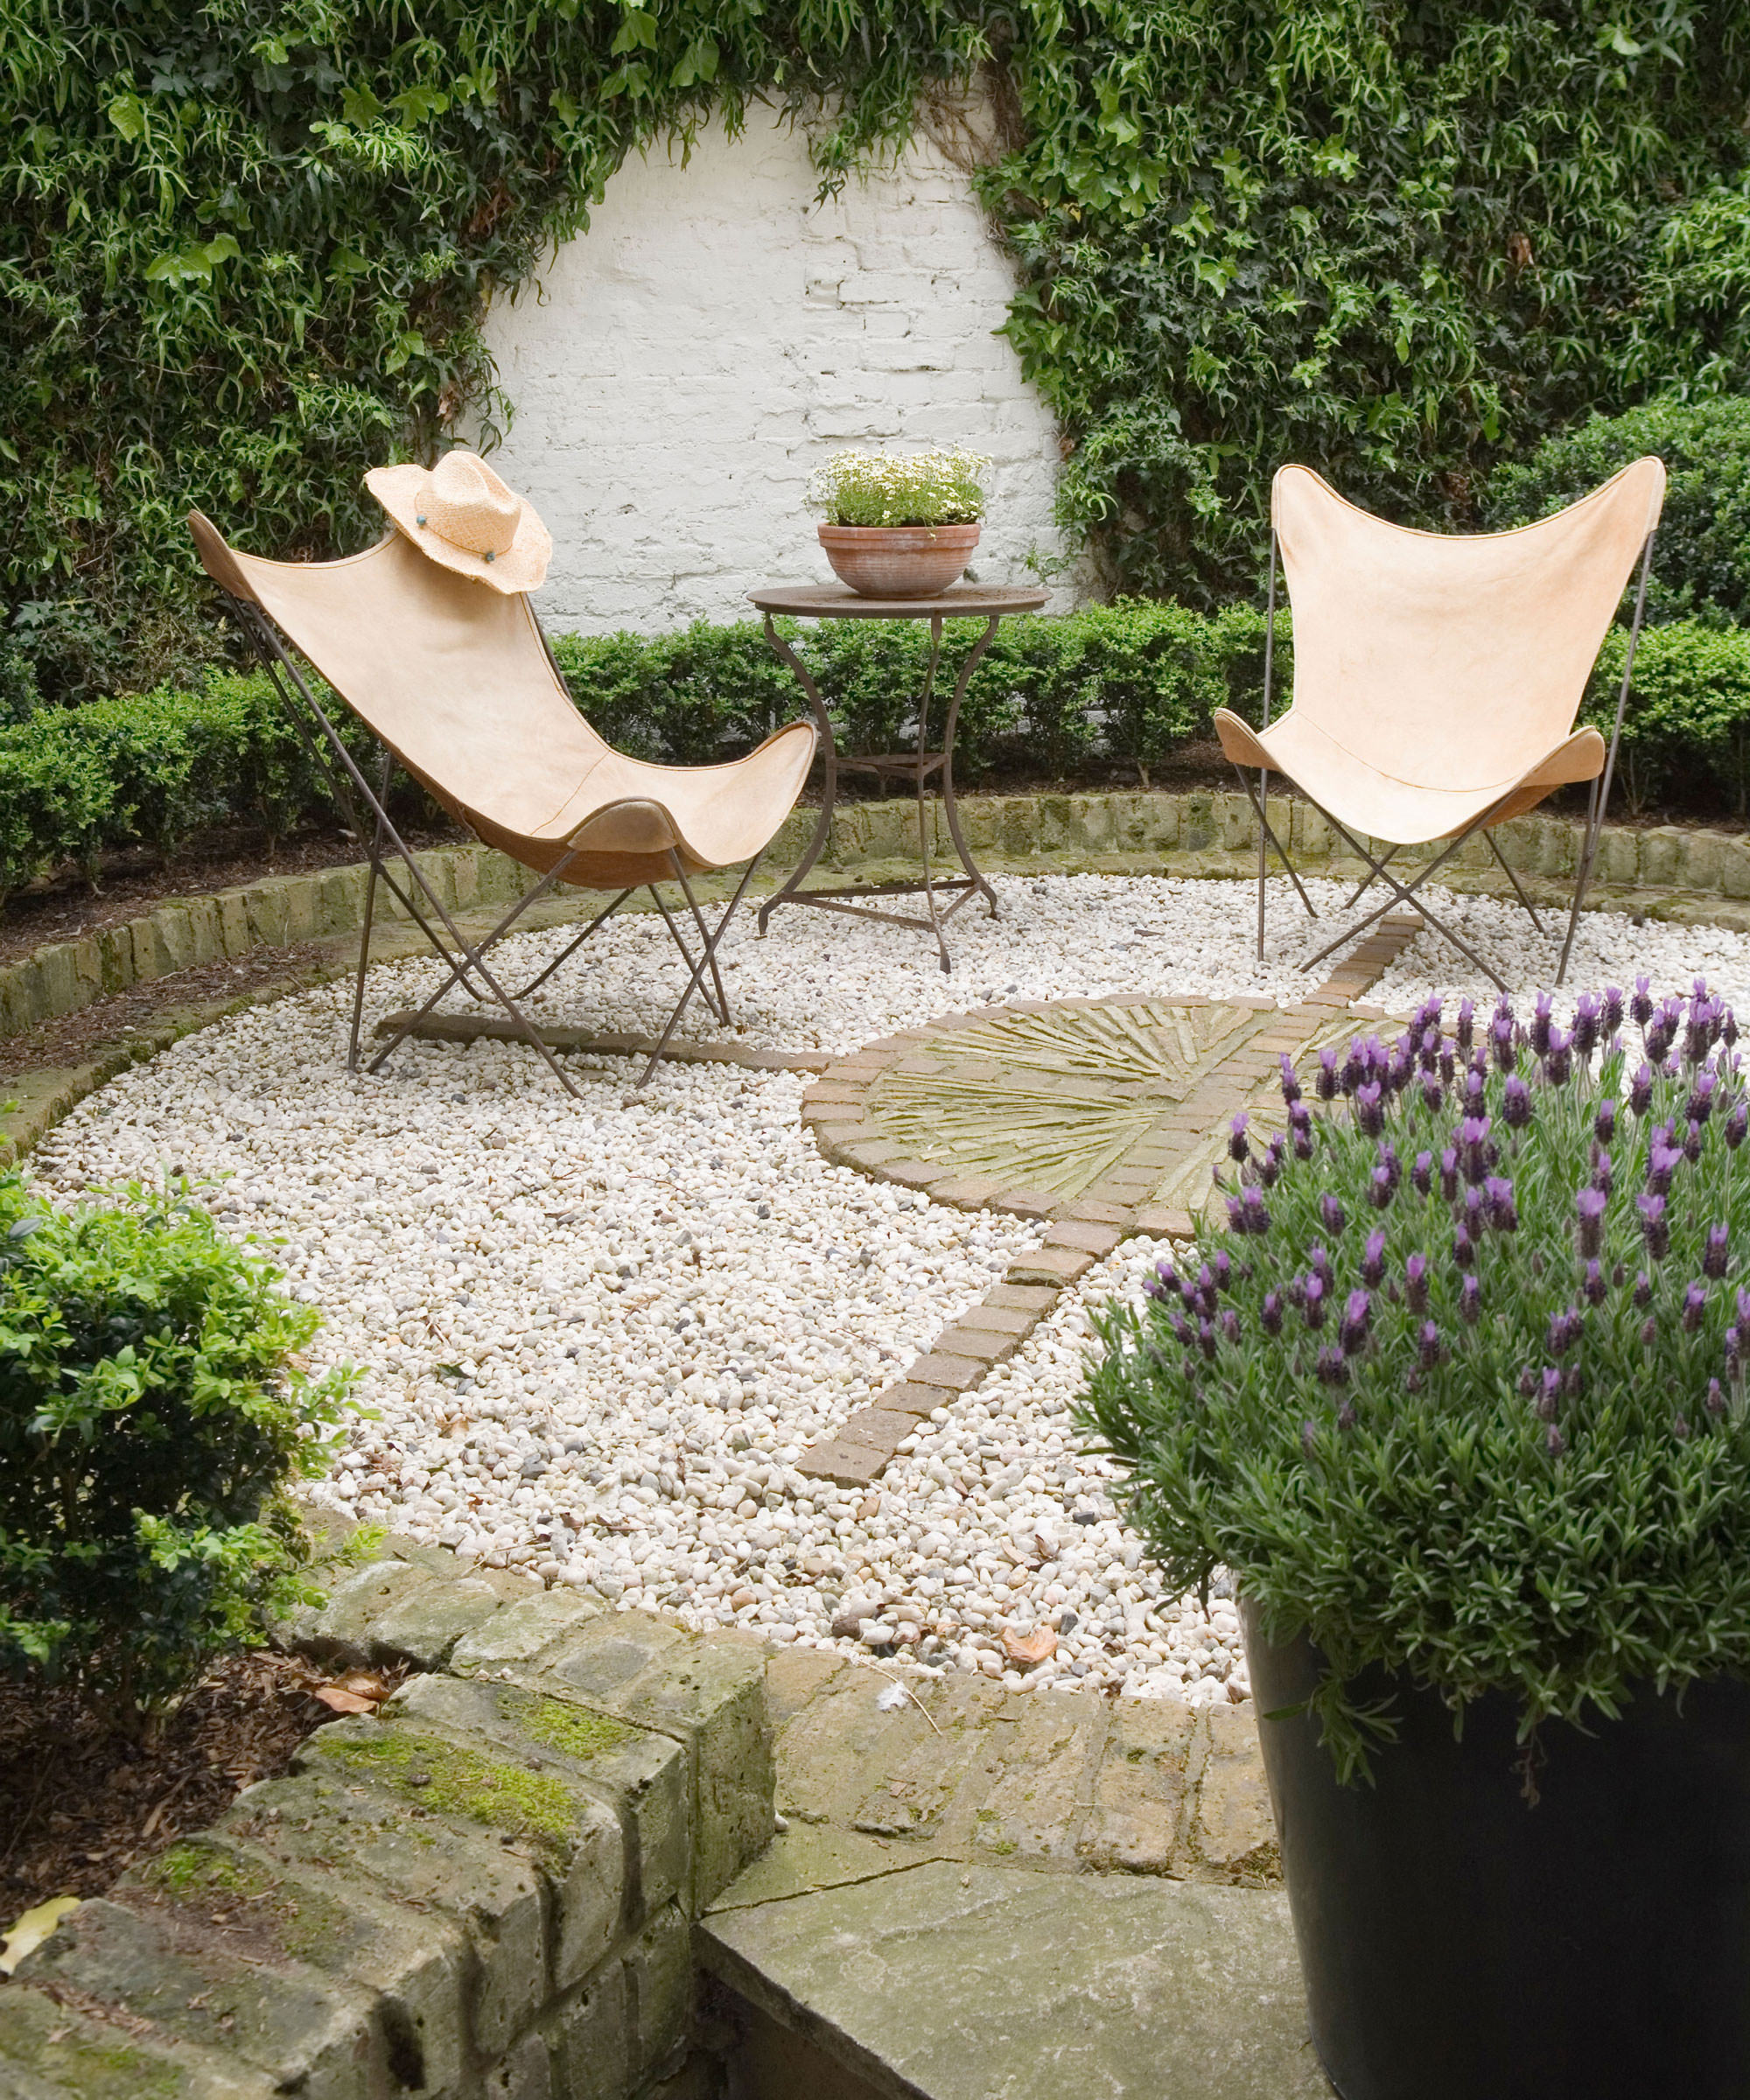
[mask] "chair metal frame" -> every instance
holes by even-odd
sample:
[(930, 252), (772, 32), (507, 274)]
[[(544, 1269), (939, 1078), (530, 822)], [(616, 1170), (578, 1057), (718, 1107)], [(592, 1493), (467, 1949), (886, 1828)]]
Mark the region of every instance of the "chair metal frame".
[[(1435, 914), (1418, 892), (1480, 830), (1540, 935), (1546, 931), (1517, 875), (1502, 854), (1491, 829), (1522, 791), (1517, 784), (1450, 837), (1452, 841), (1405, 885), (1390, 872), (1389, 863), (1406, 848), (1393, 844), (1377, 859), (1338, 818), (1309, 794), (1306, 797), (1370, 871), (1342, 907), (1347, 913), (1379, 880), (1391, 892), (1388, 899), (1299, 965), (1308, 970), (1358, 936), (1398, 903), (1410, 906), (1504, 993), (1508, 988), (1500, 975)], [(1643, 616), (1657, 528), (1643, 542), (1624, 668), (1605, 766), (1591, 782), (1583, 844), (1555, 984), (1564, 984), (1583, 901), (1593, 869), (1618, 752)], [(1259, 768), (1256, 788), (1249, 770), (1236, 764), (1235, 771), (1259, 822), (1256, 952), (1261, 961), (1264, 951), (1266, 886), (1269, 850), (1274, 849), (1311, 918), (1319, 917), (1288, 853), (1267, 818), (1267, 786), (1270, 769)], [(1270, 726), (1279, 544), (1274, 522), (1270, 532), (1261, 732)]]
[[(468, 942), (386, 807), (396, 755), (377, 739), (383, 754), (378, 787), (374, 788), (262, 608), (220, 589), (229, 612), (253, 644), (307, 754), (326, 780), (350, 830), (366, 845), (369, 867), (354, 989), (347, 1059), (348, 1072), (359, 1070), (364, 994), (379, 881), (400, 904), (446, 969), (447, 976), (415, 1013), (405, 1018), (364, 1068), (374, 1075), (457, 984), (476, 1001), (496, 1001), (570, 1096), (581, 1095), (521, 1004), (572, 956), (634, 892), (625, 889), (528, 984), (514, 993), (499, 982), (485, 958), (533, 905), (564, 879), (564, 872), (584, 849), (574, 842), (480, 940)], [(717, 950), (763, 856), (751, 859), (715, 930), (710, 928), (676, 850), (671, 847), (668, 856), (702, 944), (695, 956), (677, 919), (653, 882), (648, 887), (689, 970), (688, 980), (636, 1086), (648, 1087), (696, 990), (724, 1027), (732, 1025)], [(591, 812), (580, 831), (609, 811), (653, 807), (634, 798)], [(538, 620), (535, 623), (556, 676), (564, 679)], [(392, 869), (397, 858), (407, 872), (406, 887)]]

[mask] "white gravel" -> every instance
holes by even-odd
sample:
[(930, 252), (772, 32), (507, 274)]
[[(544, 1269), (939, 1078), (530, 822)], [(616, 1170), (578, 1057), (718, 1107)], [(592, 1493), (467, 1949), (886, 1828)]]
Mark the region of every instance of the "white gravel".
[[(227, 1229), (273, 1241), (293, 1287), (328, 1316), (314, 1358), (360, 1366), (357, 1417), (324, 1496), (424, 1540), (705, 1624), (757, 1625), (776, 1639), (886, 1651), (1024, 1682), (1200, 1700), (1245, 1696), (1232, 1608), (1165, 1597), (1105, 1499), (1106, 1467), (1076, 1454), (1068, 1410), (1080, 1383), (1088, 1305), (1137, 1283), (1154, 1252), (1119, 1250), (974, 1393), (937, 1415), (869, 1494), (804, 1481), (794, 1461), (881, 1388), (1040, 1235), (1035, 1225), (945, 1210), (822, 1163), (796, 1118), (804, 1078), (671, 1066), (640, 1096), (630, 1060), (602, 1060), (573, 1102), (521, 1046), (407, 1045), (383, 1081), (345, 1074), (346, 988), (336, 985), (226, 1021), (110, 1082), (44, 1141), (32, 1171), (54, 1195), (171, 1168), (219, 1183), (207, 1200)], [(728, 961), (746, 1041), (844, 1048), (944, 1011), (992, 998), (1264, 990), (1288, 998), (1313, 981), (1292, 970), (1310, 930), (1283, 883), (1274, 884), (1266, 966), (1253, 962), (1250, 886), (1110, 878), (999, 879), (1004, 918), (962, 914), (950, 978), (919, 935), (792, 910), (760, 942), (745, 920)], [(678, 968), (657, 920), (618, 920), (542, 994), (542, 1011), (613, 1031), (651, 1028), (673, 998)], [(1655, 990), (1685, 990), (1696, 974), (1750, 1009), (1750, 939), (1589, 914), (1570, 985), (1653, 977)], [(1519, 915), (1488, 900), (1447, 900), (1522, 992), (1549, 980), (1554, 956)], [(1369, 997), (1390, 1009), (1437, 990), (1494, 995), (1426, 934)], [(368, 1018), (408, 1001), (433, 966), (405, 962), (373, 972)], [(564, 929), (521, 937), (506, 972), (530, 974), (564, 944)], [(1050, 1626), (1057, 1653), (1023, 1674), (1003, 1646)], [(1326, 927), (1344, 892), (1312, 885)], [(696, 1004), (686, 1032), (710, 1032)]]

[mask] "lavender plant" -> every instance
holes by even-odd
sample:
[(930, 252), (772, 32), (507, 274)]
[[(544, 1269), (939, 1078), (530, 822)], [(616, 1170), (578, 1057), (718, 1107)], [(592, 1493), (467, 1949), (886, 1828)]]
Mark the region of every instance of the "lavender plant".
[(1257, 1144), (1243, 1115), (1233, 1121), (1221, 1184), (1228, 1221), (1189, 1260), (1161, 1262), (1144, 1306), (1112, 1308), (1098, 1322), (1105, 1349), (1084, 1393), (1082, 1424), (1128, 1466), (1127, 1512), (1173, 1583), (1197, 1587), (1224, 1565), (1270, 1641), (1308, 1634), (1326, 1662), (1311, 1704), (1343, 1780), (1366, 1775), (1369, 1747), (1393, 1736), (1390, 1703), (1362, 1704), (1354, 1681), (1374, 1664), (1439, 1692), (1455, 1713), (1491, 1690), (1517, 1700), (1524, 1741), (1550, 1716), (1578, 1723), (1618, 1714), (1637, 1685), (1676, 1686), (1719, 1673), (1750, 1675), (1750, 1111), (1732, 1013), (1698, 980), (1691, 998), (1655, 1003), (1643, 977), (1628, 1000), (1615, 988), (1580, 997), (1564, 1029), (1544, 996), (1524, 1022), (1504, 999), (1491, 1016), (1431, 1000), (1393, 1043), (1362, 1037), (1300, 1073), (1283, 1059), (1286, 1130)]

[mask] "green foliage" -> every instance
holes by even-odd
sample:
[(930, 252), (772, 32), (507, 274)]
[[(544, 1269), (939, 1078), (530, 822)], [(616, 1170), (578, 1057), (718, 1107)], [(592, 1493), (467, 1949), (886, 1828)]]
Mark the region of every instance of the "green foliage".
[[(525, 285), (544, 250), (580, 226), (628, 151), (690, 139), (712, 109), (738, 125), (754, 94), (808, 116), (823, 180), (912, 129), (918, 96), (964, 74), (981, 46), (976, 11), (881, 4), (855, 10), (738, 0), (438, 0), (416, 15), (380, 0), (262, 0), (192, 8), (166, 0), (0, 0), (7, 203), (0, 255), (0, 603), (89, 612), (95, 647), (129, 637), (128, 683), (178, 678), (219, 643), (180, 520), (191, 504), (248, 532), (251, 546), (291, 557), (346, 551), (379, 529), (360, 473), (405, 450), (424, 454), (467, 406), (490, 432), (507, 415), (480, 336), (484, 299)], [(92, 645), (39, 631), (45, 696), (86, 697)]]
[(883, 528), (974, 523), (982, 519), (986, 501), (981, 479), (991, 463), (989, 458), (961, 447), (899, 456), (840, 451), (810, 479), (809, 500), (825, 511), (830, 522), (845, 527)]
[(1165, 11), (1120, 0), (879, 0), (861, 9), (732, 0), (435, 0), (416, 17), (382, 0), (256, 0), (192, 9), (158, 0), (0, 0), (9, 199), (0, 251), (0, 707), (190, 679), (222, 646), (180, 522), (191, 503), (287, 557), (345, 551), (378, 528), (360, 476), (391, 455), (425, 455), (467, 415), (491, 438), (510, 413), (483, 346), (483, 302), (527, 287), (551, 243), (579, 229), (628, 152), (689, 143), (710, 112), (738, 124), (757, 96), (804, 121), (824, 189), (914, 131), (921, 113), (990, 61), (1004, 144), (980, 182), (1021, 272), (1008, 331), (1073, 444), (1062, 500), (1121, 590), (1213, 604), (1254, 596), (1263, 566), (1263, 492), (1277, 463), (1305, 458), (1368, 506), (1428, 525), (1471, 522), (1481, 475), (1595, 406), (1619, 408), (1671, 385), (1693, 396), (1743, 388), (1750, 351), (1750, 192), (1743, 183), (1750, 44), (1726, 0), (1420, 0), (1385, 12), (1352, 0), (1186, 0)]
[[(1617, 416), (1598, 416), (1545, 441), (1524, 464), (1503, 466), (1492, 477), (1487, 492), (1489, 526), (1503, 529), (1531, 522), (1575, 501), (1634, 459), (1651, 452), (1662, 457), (1668, 469), (1668, 486), (1648, 584), (1647, 617), (1654, 621), (1693, 617), (1717, 626), (1750, 624), (1750, 399), (1732, 398), (1694, 402), (1666, 398)], [(1630, 585), (1624, 617), (1634, 601)]]
[(1017, 142), (984, 184), (1021, 262), (1021, 284), (1007, 331), (1076, 446), (1061, 487), (1066, 517), (1089, 528), (1119, 587), (1207, 604), (1255, 595), (1264, 573), (1268, 480), (1289, 459), (1312, 465), (1355, 501), (1409, 523), (1470, 527), (1481, 476), (1593, 408), (1618, 409), (1672, 384), (1695, 393), (1745, 385), (1750, 203), (1741, 187), (1750, 51), (1739, 7), (1662, 0), (1626, 8), (1611, 0), (1419, 0), (1385, 10), (1357, 0), (1188, 0), (1167, 11), (1116, 0), (1022, 12), (1004, 55), (1016, 85)]
[(58, 1214), (39, 1204), (14, 1172), (0, 1178), (0, 1671), (25, 1681), (72, 1686), (124, 1728), (136, 1728), (178, 1694), (214, 1655), (258, 1641), (261, 1614), (298, 1595), (304, 1547), (284, 1488), (294, 1475), (320, 1472), (346, 1378), (307, 1379), (296, 1355), (318, 1323), (316, 1313), (284, 1298), (270, 1267), (227, 1241), (178, 1183), (155, 1193), (132, 1185), (116, 1200)]
[(1390, 1739), (1390, 1711), (1357, 1711), (1347, 1686), (1372, 1664), (1438, 1690), (1456, 1713), (1490, 1689), (1516, 1697), (1525, 1737), (1552, 1715), (1578, 1724), (1618, 1712), (1637, 1683), (1681, 1685), (1722, 1671), (1750, 1676), (1750, 1433), (1743, 1365), (1750, 1311), (1750, 1103), (1730, 1050), (1738, 1031), (1724, 1006), (1703, 995), (1655, 1009), (1642, 980), (1630, 1011), (1642, 1040), (1620, 1047), (1621, 994), (1582, 997), (1569, 1032), (1555, 1026), (1547, 998), (1525, 1026), (1503, 1004), (1474, 1044), (1468, 1000), (1446, 1036), (1433, 1001), (1390, 1050), (1371, 1039), (1321, 1055), (1312, 1103), (1285, 1072), (1286, 1120), (1268, 1144), (1239, 1116), (1228, 1151), (1241, 1161), (1224, 1234), (1208, 1233), (1183, 1275), (1163, 1263), (1145, 1305), (1114, 1309), (1100, 1323), (1107, 1353), (1089, 1376), (1082, 1419), (1131, 1469), (1124, 1499), (1171, 1585), (1196, 1586), (1226, 1565), (1271, 1642), (1308, 1634), (1327, 1664), (1312, 1703), (1344, 1778), (1365, 1771), (1368, 1742)]
[[(1750, 812), (1750, 632), (1684, 620), (1645, 628), (1637, 641), (1629, 704), (1625, 716), (1616, 778), (1628, 808), (1637, 814), (1651, 802), (1665, 798), (1693, 802), (1697, 782), (1708, 780), (1740, 817)], [(1628, 637), (1620, 626), (1607, 634), (1581, 713), (1608, 739), (1614, 721)]]

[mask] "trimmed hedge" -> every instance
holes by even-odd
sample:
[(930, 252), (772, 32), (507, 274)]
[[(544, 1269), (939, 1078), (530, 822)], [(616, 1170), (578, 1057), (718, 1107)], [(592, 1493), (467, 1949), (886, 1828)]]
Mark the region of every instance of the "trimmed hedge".
[[(94, 877), (104, 850), (145, 842), (169, 856), (201, 830), (242, 822), (277, 837), (306, 817), (333, 816), (328, 794), (262, 673), (214, 675), (200, 691), (168, 690), (40, 713), (0, 732), (0, 899), (38, 875), (72, 861)], [(1182, 741), (1208, 733), (1213, 708), (1225, 704), (1256, 722), (1260, 708), (1264, 621), (1256, 611), (1236, 606), (1209, 616), (1175, 605), (1126, 601), (1066, 616), (1007, 622), (968, 682), (956, 754), (958, 777), (972, 781), (1005, 765), (1064, 779), (1093, 757), (1135, 766), (1143, 781)], [(801, 694), (752, 622), (716, 627), (702, 621), (677, 634), (556, 637), (555, 653), (576, 702), (610, 743), (658, 762), (706, 764), (749, 748), (800, 710)], [(1648, 629), (1642, 639), (1618, 780), (1631, 810), (1701, 779), (1742, 815), (1750, 802), (1750, 634), (1690, 619)], [(917, 623), (839, 623), (788, 632), (826, 695), (845, 749), (903, 749), (915, 738), (914, 700), (927, 668), (928, 636)], [(1608, 731), (1626, 637), (1617, 629), (1608, 638), (1583, 710)], [(935, 724), (962, 659), (981, 624), (951, 622), (945, 638)], [(1292, 686), (1290, 622), (1278, 622), (1276, 707)]]

